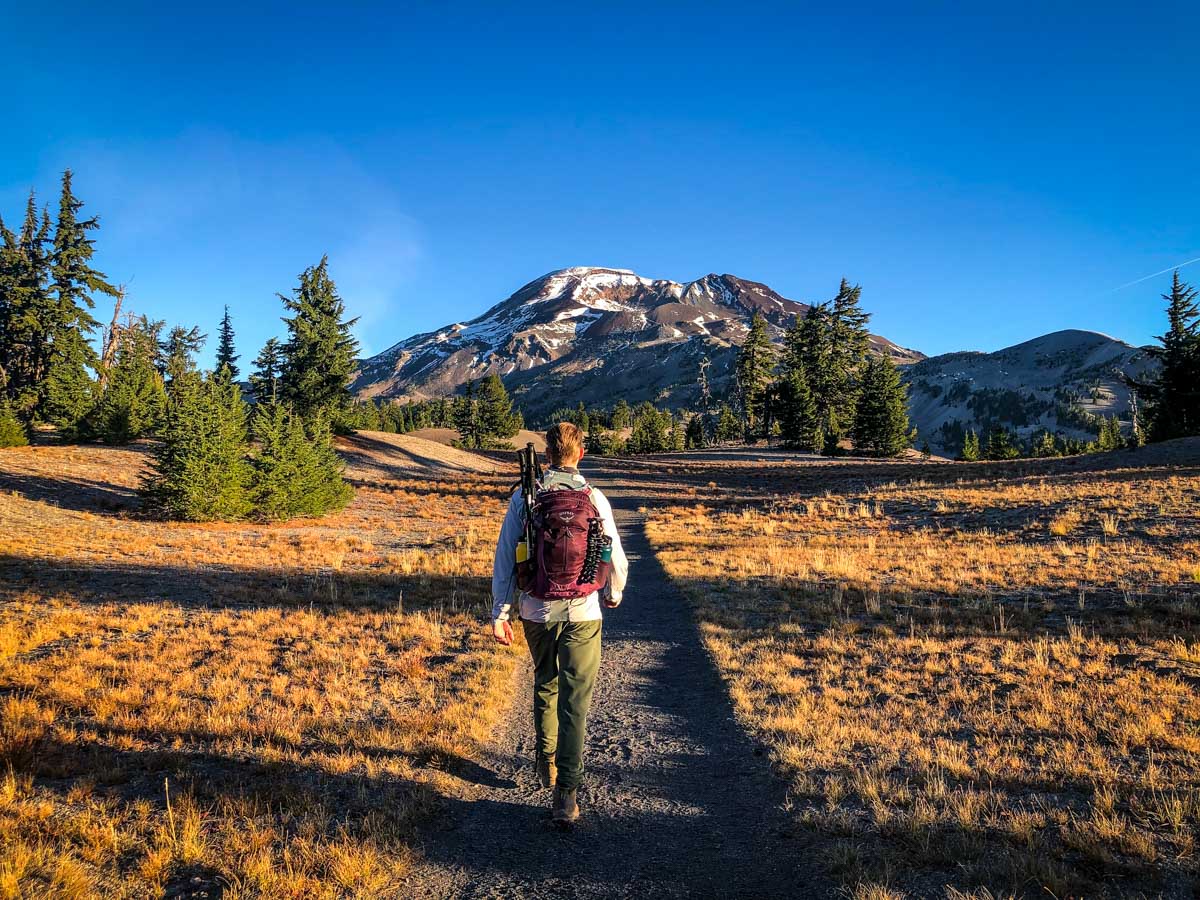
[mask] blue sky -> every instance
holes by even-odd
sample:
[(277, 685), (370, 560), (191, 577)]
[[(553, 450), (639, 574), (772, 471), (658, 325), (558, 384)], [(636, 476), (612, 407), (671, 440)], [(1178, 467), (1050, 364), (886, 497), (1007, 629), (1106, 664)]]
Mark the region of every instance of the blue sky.
[(1164, 276), (1114, 292), (1118, 285), (1200, 255), (1199, 13), (1194, 3), (897, 4), (611, 3), (598, 4), (208, 4), (4, 4), (0, 59), (8, 110), (0, 148), (0, 212), (14, 225), (30, 186), (53, 203), (60, 169), (72, 166), (88, 211), (102, 216), (97, 261), (113, 280), (129, 282), (130, 306), (171, 322), (199, 323), (212, 335), (225, 303), (231, 305), (244, 362), (280, 327), (277, 291), (290, 291), (300, 270), (326, 253), (366, 350), (377, 352), (411, 333), (472, 317), (543, 272), (572, 265), (609, 265), (679, 281), (721, 271), (762, 281), (798, 301), (828, 298), (843, 275), (859, 282), (876, 331), (928, 353), (997, 348), (1061, 327), (1089, 328), (1142, 344), (1162, 331)]

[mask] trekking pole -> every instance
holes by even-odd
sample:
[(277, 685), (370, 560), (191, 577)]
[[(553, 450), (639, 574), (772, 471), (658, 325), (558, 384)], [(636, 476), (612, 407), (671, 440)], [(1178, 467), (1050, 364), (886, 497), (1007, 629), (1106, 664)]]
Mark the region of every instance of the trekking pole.
[(521, 474), (521, 484), (522, 500), (525, 514), (524, 533), (522, 541), (518, 543), (516, 551), (516, 561), (518, 566), (530, 560), (535, 543), (533, 511), (537, 490), (537, 483), (540, 478), (540, 468), (533, 442), (528, 442), (524, 450), (518, 451)]

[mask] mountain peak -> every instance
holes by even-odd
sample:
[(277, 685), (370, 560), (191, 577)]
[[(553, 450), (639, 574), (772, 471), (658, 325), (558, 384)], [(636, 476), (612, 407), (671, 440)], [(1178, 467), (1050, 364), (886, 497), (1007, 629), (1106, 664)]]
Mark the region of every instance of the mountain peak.
[[(776, 341), (808, 307), (779, 295), (768, 286), (727, 274), (710, 273), (687, 283), (641, 277), (630, 269), (577, 265), (549, 272), (524, 286), (474, 319), (408, 338), (363, 363), (352, 388), (362, 397), (423, 398), (453, 394), (465, 382), (492, 374), (499, 374), (531, 417), (569, 402), (609, 406), (618, 395), (634, 403), (648, 399), (677, 408), (698, 402), (701, 362), (709, 360), (709, 387), (718, 394), (731, 379), (734, 359), (754, 313), (763, 315)], [(922, 356), (875, 337), (874, 347), (903, 362)]]

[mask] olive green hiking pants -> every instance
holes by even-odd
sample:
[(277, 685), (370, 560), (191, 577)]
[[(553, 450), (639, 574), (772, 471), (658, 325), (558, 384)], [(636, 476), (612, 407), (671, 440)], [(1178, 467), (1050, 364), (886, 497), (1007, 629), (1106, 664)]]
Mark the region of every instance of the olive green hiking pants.
[(523, 621), (524, 632), (534, 665), (534, 719), (538, 753), (555, 759), (557, 769), (557, 786), (568, 789), (579, 787), (583, 773), (582, 755), (585, 738), (586, 719), (601, 658), (601, 619), (592, 621), (539, 623)]

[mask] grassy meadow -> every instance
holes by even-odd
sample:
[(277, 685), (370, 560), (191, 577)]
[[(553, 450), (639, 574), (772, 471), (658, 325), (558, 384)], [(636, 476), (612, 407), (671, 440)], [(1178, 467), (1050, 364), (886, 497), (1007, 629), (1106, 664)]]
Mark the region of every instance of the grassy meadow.
[(665, 568), (694, 602), (705, 643), (726, 680), (740, 718), (764, 739), (791, 788), (791, 813), (851, 896), (1177, 896), (1200, 875), (1200, 444), (1195, 441), (1073, 460), (975, 464), (833, 462), (767, 467), (770, 478), (751, 478), (744, 465), (671, 463), (673, 477), (690, 485), (688, 502), (649, 506), (648, 534)]
[(346, 510), (323, 519), (271, 525), (161, 523), (141, 517), (134, 488), (147, 461), (146, 448), (46, 446), (5, 450), (0, 460), (0, 898), (29, 896), (131, 898), (174, 896), (272, 897), (393, 896), (402, 894), (415, 828), (506, 706), (516, 654), (496, 649), (479, 623), (490, 579), (491, 554), (510, 478), (436, 466), (419, 478), (391, 435), (359, 435), (343, 445), (357, 496)]

